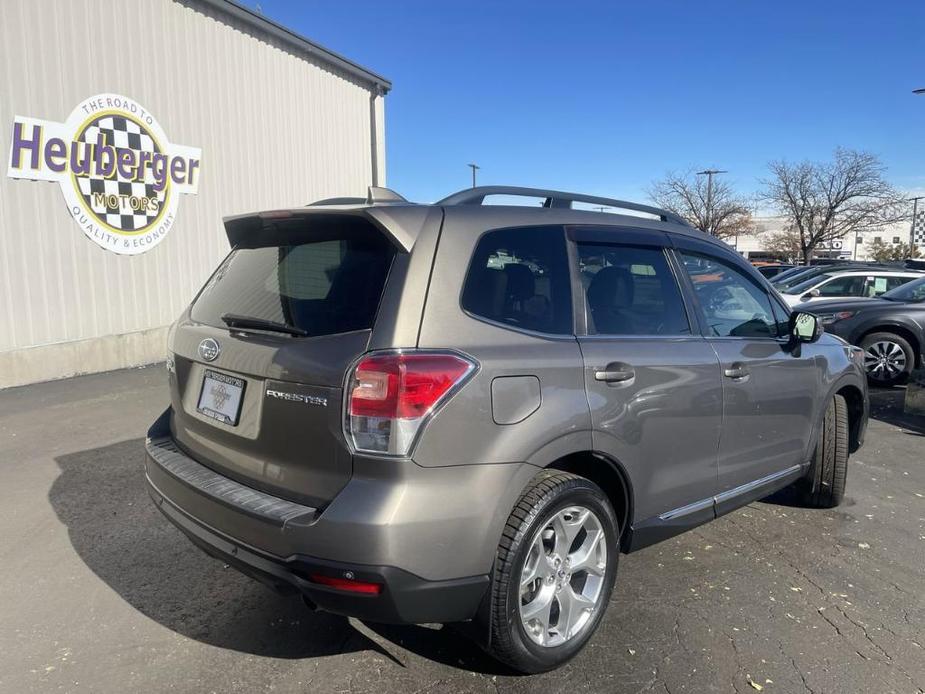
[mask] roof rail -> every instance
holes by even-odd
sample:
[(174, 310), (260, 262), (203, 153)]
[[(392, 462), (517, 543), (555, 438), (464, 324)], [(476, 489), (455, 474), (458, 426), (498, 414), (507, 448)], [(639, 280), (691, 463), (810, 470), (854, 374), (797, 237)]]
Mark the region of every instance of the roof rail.
[(670, 211), (642, 204), (609, 198), (544, 189), (509, 186), (482, 186), (462, 190), (439, 201), (434, 204), (447, 206), (456, 205), (482, 205), (486, 196), (493, 195), (503, 195), (545, 198), (543, 206), (549, 208), (561, 208), (570, 209), (573, 202), (582, 202), (596, 205), (640, 212), (657, 216), (662, 222), (671, 222), (685, 226), (690, 226), (685, 220)]

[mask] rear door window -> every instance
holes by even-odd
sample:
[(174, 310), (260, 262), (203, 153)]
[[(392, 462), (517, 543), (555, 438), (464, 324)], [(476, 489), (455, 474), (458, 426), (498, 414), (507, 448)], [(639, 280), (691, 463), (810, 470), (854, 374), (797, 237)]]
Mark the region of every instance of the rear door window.
[(679, 288), (662, 249), (631, 246), (579, 242), (577, 246), (580, 278), (585, 292), (588, 334), (613, 335), (677, 335), (690, 334), (690, 327)]
[(868, 276), (865, 283), (863, 295), (869, 297), (879, 297), (887, 291), (894, 289), (910, 281), (913, 277), (891, 276)]
[(561, 227), (528, 227), (495, 230), (485, 233), (476, 246), (467, 275), (461, 301), (463, 309), (474, 315), (520, 329), (553, 334), (572, 334), (571, 291), (564, 231)]
[(395, 248), (378, 232), (371, 230), (366, 234), (351, 232), (338, 239), (327, 233), (322, 239), (233, 250), (205, 286), (191, 309), (191, 317), (194, 321), (218, 327), (225, 327), (222, 315), (231, 314), (278, 323), (306, 331), (310, 337), (372, 328)]

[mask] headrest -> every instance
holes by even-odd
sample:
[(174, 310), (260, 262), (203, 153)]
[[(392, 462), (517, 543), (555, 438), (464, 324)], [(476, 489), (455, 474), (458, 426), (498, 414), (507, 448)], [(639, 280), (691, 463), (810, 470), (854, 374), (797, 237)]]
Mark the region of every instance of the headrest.
[(589, 305), (592, 310), (598, 310), (612, 308), (626, 308), (632, 306), (634, 298), (634, 282), (631, 274), (627, 269), (613, 266), (609, 266), (598, 271), (593, 278), (587, 290), (587, 296)]
[(535, 282), (533, 273), (528, 266), (517, 263), (513, 263), (504, 265), (504, 272), (507, 281), (506, 288), (506, 293), (508, 298), (516, 300), (525, 300), (535, 295)]

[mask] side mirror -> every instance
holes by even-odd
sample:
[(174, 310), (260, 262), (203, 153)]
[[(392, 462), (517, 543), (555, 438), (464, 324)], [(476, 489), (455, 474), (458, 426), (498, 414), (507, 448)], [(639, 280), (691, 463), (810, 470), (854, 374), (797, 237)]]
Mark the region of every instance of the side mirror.
[(824, 332), (824, 328), (820, 320), (814, 314), (796, 311), (790, 315), (789, 326), (789, 334), (791, 342), (796, 343), (809, 343), (816, 342)]

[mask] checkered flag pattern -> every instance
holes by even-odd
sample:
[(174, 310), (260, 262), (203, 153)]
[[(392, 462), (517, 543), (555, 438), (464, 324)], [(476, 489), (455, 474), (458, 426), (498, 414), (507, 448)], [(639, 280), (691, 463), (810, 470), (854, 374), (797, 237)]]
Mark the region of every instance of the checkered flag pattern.
[(913, 241), (916, 246), (921, 246), (925, 247), (925, 210), (919, 210), (913, 219)]
[[(80, 191), (88, 207), (102, 220), (112, 227), (125, 231), (138, 231), (144, 229), (155, 220), (166, 200), (166, 189), (159, 191), (155, 190), (155, 182), (151, 166), (146, 166), (143, 181), (120, 181), (115, 178), (109, 179), (89, 175), (76, 177)], [(136, 162), (140, 151), (155, 153), (160, 151), (152, 137), (131, 119), (117, 116), (104, 116), (84, 129), (78, 140), (95, 145), (108, 145), (118, 149), (130, 149), (136, 152)], [(128, 196), (139, 198), (157, 199), (160, 203), (153, 211), (143, 208), (134, 211), (125, 199), (121, 198), (117, 209), (108, 208), (105, 203), (101, 204), (94, 199), (94, 193), (101, 193), (105, 195)]]

